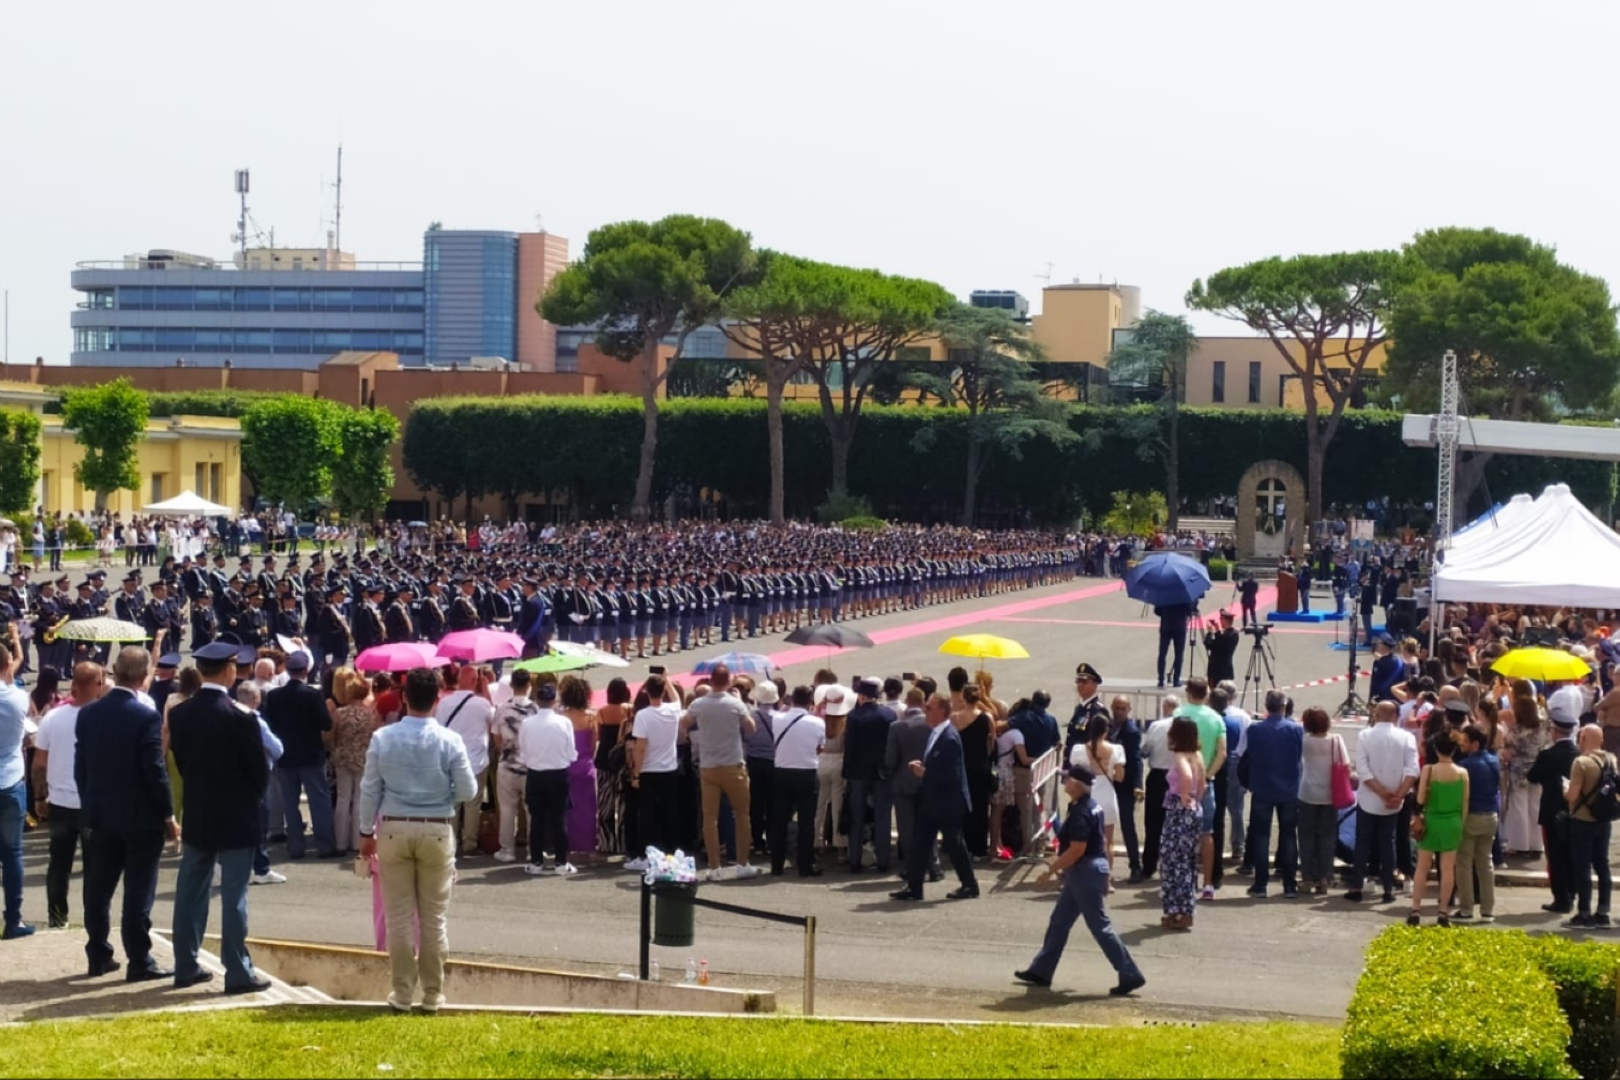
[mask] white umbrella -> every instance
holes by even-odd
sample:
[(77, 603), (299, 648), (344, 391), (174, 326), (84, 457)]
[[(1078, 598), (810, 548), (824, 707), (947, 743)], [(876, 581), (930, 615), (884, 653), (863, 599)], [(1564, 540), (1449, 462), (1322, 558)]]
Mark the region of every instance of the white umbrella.
[(143, 507), (142, 513), (149, 514), (187, 517), (210, 516), (229, 516), (232, 512), (229, 508), (200, 497), (188, 489), (175, 497)]

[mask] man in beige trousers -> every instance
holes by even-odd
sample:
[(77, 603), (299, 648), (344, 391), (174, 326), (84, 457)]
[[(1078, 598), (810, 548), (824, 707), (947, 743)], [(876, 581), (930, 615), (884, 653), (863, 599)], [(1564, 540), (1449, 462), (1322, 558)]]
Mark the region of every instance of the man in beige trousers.
[(722, 794), (729, 799), (736, 822), (737, 877), (752, 877), (758, 872), (750, 863), (752, 832), (749, 779), (744, 758), (743, 739), (757, 729), (753, 714), (732, 688), (730, 670), (723, 664), (716, 664), (707, 676), (710, 692), (694, 700), (681, 722), (681, 733), (690, 734), (700, 772), (704, 839), (709, 861), (709, 878), (719, 878), (725, 862), (719, 836), (719, 819)]
[[(432, 720), (439, 693), (439, 677), (433, 669), (417, 668), (406, 674), (402, 693), (408, 714), (397, 723), (378, 730), (372, 737), (360, 788), (361, 857), (377, 856), (387, 928), (387, 943), (392, 966), (392, 989), (387, 1002), (397, 1012), (410, 1012), (418, 981), (422, 988), (421, 1010), (435, 1013), (443, 1002), (444, 961), (448, 950), (447, 914), (455, 873), (455, 807), (476, 795), (479, 787), (460, 736)], [(413, 944), (413, 922), (420, 922), (420, 957)]]

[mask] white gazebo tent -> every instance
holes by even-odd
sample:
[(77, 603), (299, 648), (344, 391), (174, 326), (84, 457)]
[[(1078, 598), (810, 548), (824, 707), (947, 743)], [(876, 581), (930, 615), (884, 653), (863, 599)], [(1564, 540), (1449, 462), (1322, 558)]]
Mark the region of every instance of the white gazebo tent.
[(1620, 536), (1587, 511), (1564, 484), (1552, 485), (1504, 529), (1491, 531), (1474, 544), (1456, 544), (1433, 577), (1434, 600), (1446, 603), (1469, 602), (1611, 608), (1620, 606)]
[(1484, 545), (1520, 524), (1534, 505), (1535, 501), (1530, 495), (1521, 493), (1466, 525), (1454, 531), (1450, 539), (1442, 543), (1441, 548), (1449, 561), (1459, 551)]
[(141, 513), (155, 515), (189, 517), (229, 516), (232, 512), (228, 507), (212, 502), (197, 495), (189, 489), (174, 497), (144, 506)]

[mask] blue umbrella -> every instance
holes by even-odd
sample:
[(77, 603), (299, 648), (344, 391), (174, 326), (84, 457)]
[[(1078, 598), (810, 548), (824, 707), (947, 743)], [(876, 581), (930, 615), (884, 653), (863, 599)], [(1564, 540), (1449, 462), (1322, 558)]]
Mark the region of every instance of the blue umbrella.
[(1126, 579), (1126, 591), (1128, 596), (1154, 606), (1191, 605), (1209, 591), (1211, 583), (1207, 569), (1197, 560), (1177, 553), (1161, 552), (1148, 555), (1127, 572)]
[(701, 661), (694, 666), (693, 675), (706, 675), (718, 664), (724, 663), (732, 674), (745, 674), (758, 677), (773, 677), (778, 671), (776, 665), (763, 655), (732, 652)]

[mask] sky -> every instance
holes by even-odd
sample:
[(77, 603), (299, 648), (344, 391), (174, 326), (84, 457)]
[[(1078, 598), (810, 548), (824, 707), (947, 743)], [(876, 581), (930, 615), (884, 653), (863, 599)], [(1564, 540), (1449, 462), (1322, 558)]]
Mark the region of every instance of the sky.
[[(1556, 245), (1566, 263), (1620, 282), (1620, 217), (1612, 214), (1620, 6), (1603, 0), (1512, 4), (1478, 0), (1191, 2), (792, 0), (641, 2), (282, 0), (273, 6), (180, 0), (0, 4), (0, 288), (9, 293), (9, 360), (67, 362), (73, 264), (165, 247), (228, 259), (237, 215), (233, 170), (251, 168), (253, 218), (283, 246), (320, 246), (331, 223), (336, 147), (344, 145), (343, 246), (363, 260), (419, 260), (424, 227), (549, 230), (570, 239), (576, 256), (596, 225), (681, 212), (721, 217), (751, 232), (757, 244), (818, 259), (936, 280), (964, 298), (974, 289), (1017, 289), (1038, 309), (1043, 281), (1139, 285), (1145, 307), (1180, 313), (1189, 283), (1222, 268), (1269, 256), (1399, 246), (1422, 228), (1490, 225)], [(1198, 315), (1200, 334), (1245, 333), (1220, 317)]]

